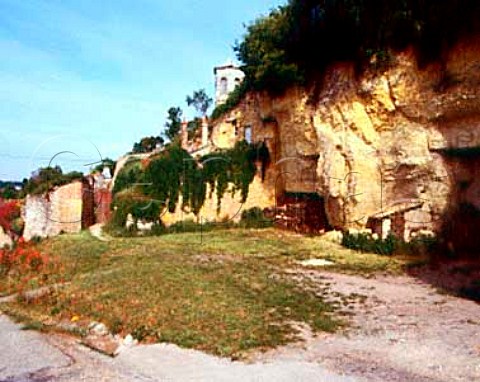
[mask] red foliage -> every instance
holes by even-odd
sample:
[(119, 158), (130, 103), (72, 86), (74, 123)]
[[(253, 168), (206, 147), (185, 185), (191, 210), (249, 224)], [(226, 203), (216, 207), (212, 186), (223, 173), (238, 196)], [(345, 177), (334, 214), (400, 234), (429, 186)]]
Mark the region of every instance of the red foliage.
[(15, 219), (19, 218), (21, 213), (19, 204), (15, 201), (10, 201), (6, 202), (4, 201), (0, 201), (0, 225), (4, 230), (4, 231), (8, 233), (12, 230), (12, 224)]
[(145, 158), (141, 160), (141, 163), (142, 169), (146, 169), (149, 165), (151, 163), (151, 159), (149, 158)]
[(29, 271), (40, 271), (48, 263), (48, 259), (46, 255), (42, 255), (39, 251), (30, 244), (22, 242), (17, 244), (13, 249), (0, 249), (0, 274), (6, 275), (13, 269), (21, 273), (25, 273)]

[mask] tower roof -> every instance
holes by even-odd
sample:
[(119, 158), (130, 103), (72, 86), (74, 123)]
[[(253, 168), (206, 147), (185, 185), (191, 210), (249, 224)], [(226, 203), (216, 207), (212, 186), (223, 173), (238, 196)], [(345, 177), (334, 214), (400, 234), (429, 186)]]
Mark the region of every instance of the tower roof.
[(214, 69), (214, 73), (216, 74), (218, 70), (226, 69), (231, 68), (238, 69), (238, 66), (234, 64), (233, 60), (230, 57), (224, 64), (217, 66)]

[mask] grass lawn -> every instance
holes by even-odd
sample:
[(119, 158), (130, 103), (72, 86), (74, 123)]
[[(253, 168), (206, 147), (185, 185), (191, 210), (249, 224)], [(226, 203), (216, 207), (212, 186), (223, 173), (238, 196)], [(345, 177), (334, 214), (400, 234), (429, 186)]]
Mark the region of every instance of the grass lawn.
[[(297, 267), (297, 260), (323, 258), (337, 263), (331, 270), (354, 273), (399, 272), (405, 264), (405, 260), (366, 254), (358, 254), (318, 238), (311, 238), (272, 229), (260, 230), (233, 229), (199, 233), (174, 234), (156, 237), (114, 239), (109, 242), (102, 242), (90, 236), (87, 232), (77, 235), (66, 235), (44, 241), (38, 246), (42, 251), (51, 255), (53, 265), (43, 273), (28, 280), (31, 286), (66, 283), (64, 287), (35, 301), (19, 301), (0, 306), (5, 311), (36, 323), (71, 320), (74, 316), (86, 325), (93, 320), (104, 322), (114, 333), (129, 334), (146, 342), (168, 342), (224, 356), (235, 356), (253, 348), (269, 348), (284, 344), (297, 338), (293, 323), (304, 322), (315, 331), (335, 331), (342, 323), (335, 317), (335, 306), (295, 283), (285, 271)], [(0, 281), (0, 293), (11, 293), (23, 280), (19, 275)]]

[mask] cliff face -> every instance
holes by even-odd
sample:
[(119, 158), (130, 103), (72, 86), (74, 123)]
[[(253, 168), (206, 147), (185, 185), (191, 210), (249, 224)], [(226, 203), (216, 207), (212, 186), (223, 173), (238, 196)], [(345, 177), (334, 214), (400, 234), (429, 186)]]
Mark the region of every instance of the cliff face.
[(480, 210), (480, 149), (480, 107), (480, 39), (459, 43), (444, 59), (443, 64), (437, 63), (421, 69), (417, 65), (414, 54), (408, 51), (397, 55), (395, 64), (383, 72), (369, 70), (357, 77), (351, 64), (336, 64), (328, 70), (321, 90), (314, 100), (313, 90), (292, 89), (283, 97), (274, 99), (264, 94), (249, 94), (238, 107), (215, 123), (212, 139), (217, 147), (228, 147), (250, 126), (255, 141), (266, 141), (273, 156), (272, 170), (277, 176), (277, 192), (316, 192), (324, 198), (326, 211), (331, 224), (337, 228), (365, 227), (369, 221), (401, 213), (405, 222), (405, 235), (424, 229), (439, 231), (446, 219), (462, 205), (468, 205)]

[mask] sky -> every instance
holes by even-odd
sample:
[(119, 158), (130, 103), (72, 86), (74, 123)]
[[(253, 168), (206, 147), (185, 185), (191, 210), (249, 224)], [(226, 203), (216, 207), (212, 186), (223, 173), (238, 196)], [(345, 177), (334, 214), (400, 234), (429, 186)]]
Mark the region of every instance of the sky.
[(287, 1), (275, 0), (210, 0), (204, 1), (184, 0), (0, 0), (0, 180), (21, 180), (40, 167), (59, 165), (66, 171), (78, 170), (87, 172), (93, 164), (107, 157), (116, 159), (130, 150), (135, 142), (146, 136), (159, 135), (163, 130), (167, 111), (170, 106), (180, 106), (189, 117), (195, 114), (185, 103), (186, 95), (204, 87), (213, 98), (214, 92), (213, 68), (235, 57), (232, 47), (245, 31), (244, 25)]

